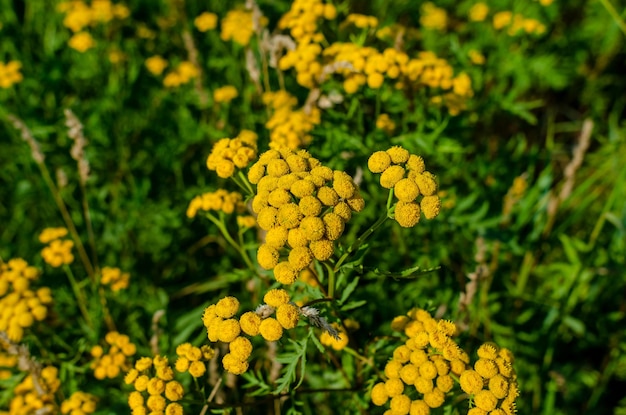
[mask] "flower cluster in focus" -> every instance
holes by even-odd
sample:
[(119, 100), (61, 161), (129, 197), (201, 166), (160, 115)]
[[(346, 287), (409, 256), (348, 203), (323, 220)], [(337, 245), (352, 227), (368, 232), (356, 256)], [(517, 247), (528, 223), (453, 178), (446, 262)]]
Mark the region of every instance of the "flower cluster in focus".
[[(305, 151), (294, 152), (286, 148), (279, 150), (269, 150), (261, 155), (257, 163), (251, 166), (248, 175), (250, 182), (257, 185), (257, 191), (252, 203), (252, 210), (258, 214), (257, 221), (260, 228), (267, 231), (265, 242), (258, 249), (257, 258), (259, 265), (265, 269), (273, 269), (276, 280), (283, 284), (291, 284), (296, 280), (298, 272), (309, 266), (314, 259), (324, 261), (330, 258), (334, 251), (334, 242), (343, 234), (345, 223), (349, 221), (353, 211), (360, 212), (364, 206), (364, 201), (353, 179), (347, 173), (326, 167)], [(281, 260), (281, 249), (290, 246), (287, 260)]]
[(169, 363), (167, 358), (162, 356), (156, 356), (153, 358), (147, 357), (143, 357), (136, 361), (135, 367), (129, 370), (124, 380), (127, 385), (133, 384), (135, 390), (130, 393), (128, 400), (132, 415), (145, 415), (149, 413), (162, 413), (170, 415), (182, 415), (183, 411), (182, 405), (178, 402), (184, 397), (184, 389), (181, 383), (174, 379), (174, 372)]
[(128, 336), (115, 332), (110, 332), (105, 335), (105, 340), (108, 350), (99, 345), (92, 347), (91, 354), (94, 359), (90, 366), (94, 373), (95, 379), (116, 378), (121, 373), (126, 371), (130, 368), (129, 358), (133, 356), (136, 352), (136, 346), (130, 340)]
[[(437, 194), (437, 185), (434, 175), (425, 169), (425, 163), (421, 156), (411, 154), (405, 149), (399, 146), (395, 146), (385, 151), (378, 151), (372, 154), (368, 161), (368, 169), (374, 173), (380, 173), (380, 183), (383, 188), (392, 189), (398, 201), (395, 208), (395, 219), (402, 227), (414, 227), (419, 221), (421, 213), (428, 219), (432, 219), (439, 214), (441, 203)], [(416, 200), (421, 197), (420, 202)]]
[(199, 347), (194, 346), (189, 343), (184, 343), (176, 347), (176, 353), (178, 357), (175, 364), (175, 368), (178, 372), (183, 373), (188, 372), (193, 378), (198, 378), (206, 374), (208, 361), (212, 359), (215, 355), (215, 351), (207, 345)]

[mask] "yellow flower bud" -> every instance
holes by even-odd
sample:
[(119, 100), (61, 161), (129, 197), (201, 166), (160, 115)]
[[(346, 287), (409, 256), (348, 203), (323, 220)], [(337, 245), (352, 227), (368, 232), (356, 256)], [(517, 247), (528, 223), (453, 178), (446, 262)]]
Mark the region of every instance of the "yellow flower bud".
[(190, 375), (196, 378), (203, 376), (206, 371), (206, 366), (204, 362), (200, 361), (195, 361), (190, 363), (190, 365), (188, 370)]
[(296, 279), (298, 274), (296, 269), (288, 262), (280, 262), (275, 266), (274, 271), (274, 275), (277, 281), (282, 284), (289, 285), (293, 283)]
[(269, 270), (274, 268), (278, 264), (279, 258), (279, 253), (277, 249), (273, 247), (265, 244), (259, 246), (257, 253), (257, 261), (262, 268)]
[(302, 214), (298, 207), (295, 203), (288, 203), (283, 205), (278, 209), (277, 216), (277, 224), (283, 226), (288, 229), (294, 228), (298, 226), (302, 218)]
[(382, 172), (380, 179), (380, 183), (383, 188), (391, 189), (393, 187), (403, 178), (404, 178), (405, 170), (402, 166), (396, 165), (392, 165)]
[(429, 379), (426, 379), (420, 376), (415, 380), (414, 385), (415, 389), (420, 393), (425, 394), (430, 393), (433, 389), (434, 388), (433, 381)]
[[(469, 394), (475, 394), (483, 388), (483, 378), (475, 371), (470, 369), (464, 371), (460, 376), (460, 383), (461, 389), (465, 392)], [(452, 367), (454, 373), (454, 366), (455, 365), (451, 364), (451, 369)]]
[(404, 390), (404, 385), (402, 381), (398, 378), (394, 378), (392, 379), (388, 379), (385, 383), (385, 388), (389, 397), (394, 397), (400, 395), (401, 395)]
[(385, 152), (390, 156), (391, 160), (394, 164), (400, 164), (405, 163), (409, 160), (410, 154), (408, 151), (400, 146), (393, 146)]
[(298, 180), (291, 185), (290, 191), (293, 195), (299, 198), (303, 198), (307, 196), (312, 196), (316, 189), (316, 187), (314, 183), (308, 180)]
[(306, 247), (295, 247), (290, 251), (288, 259), (289, 262), (296, 271), (300, 271), (305, 268), (309, 266), (312, 261), (313, 257), (311, 251)]
[(257, 184), (265, 174), (265, 166), (260, 163), (257, 162), (251, 166), (248, 172), (248, 180), (253, 184)]
[[(288, 242), (289, 246), (293, 248), (301, 246), (307, 246), (309, 242), (307, 237), (307, 233), (301, 228), (302, 224), (301, 223), (300, 228), (294, 228), (289, 230), (288, 237)], [(303, 221), (307, 219), (308, 218), (304, 218)]]
[(326, 231), (326, 228), (323, 220), (316, 216), (307, 216), (301, 221), (300, 228), (304, 233), (306, 237), (309, 241), (314, 241), (319, 240), (323, 238)]
[(239, 375), (245, 372), (248, 368), (248, 361), (243, 361), (234, 356), (230, 352), (223, 357), (222, 362), (224, 369), (233, 374)]
[(269, 230), (266, 235), (265, 240), (265, 244), (273, 248), (278, 249), (282, 247), (286, 244), (288, 236), (288, 231), (285, 227), (281, 226), (277, 226)]
[(278, 209), (271, 207), (266, 207), (261, 210), (258, 214), (257, 218), (257, 222), (260, 228), (268, 231), (272, 228), (276, 226), (277, 217)]
[(389, 398), (385, 387), (385, 383), (379, 382), (372, 388), (371, 395), (371, 399), (373, 404), (378, 406), (382, 406), (387, 402)]
[(449, 375), (445, 375), (437, 377), (436, 382), (437, 388), (443, 392), (444, 394), (450, 391), (454, 386), (454, 379)]
[(275, 319), (270, 317), (265, 319), (261, 322), (260, 329), (260, 333), (263, 338), (268, 341), (276, 341), (281, 338), (283, 333), (283, 329), (279, 322)]
[(268, 203), (272, 206), (278, 208), (290, 202), (291, 202), (291, 194), (287, 190), (278, 188), (270, 192), (268, 199)]
[(345, 223), (341, 217), (333, 212), (330, 212), (325, 214), (322, 218), (325, 226), (326, 236), (329, 240), (333, 241), (339, 238), (342, 234), (345, 227)]
[(412, 227), (416, 225), (419, 221), (420, 215), (420, 207), (417, 203), (411, 202), (403, 202), (401, 201), (397, 203), (394, 214), (394, 219), (403, 227)]
[(295, 328), (297, 324), (299, 319), (299, 315), (298, 308), (292, 304), (286, 303), (279, 306), (276, 311), (276, 319), (281, 325), (284, 329), (290, 329)]
[(322, 205), (318, 198), (314, 196), (309, 195), (302, 197), (299, 203), (299, 208), (301, 212), (304, 216), (317, 216), (321, 213), (322, 209)]
[(411, 402), (411, 404), (409, 412), (410, 415), (429, 415), (430, 413), (430, 407), (422, 400), (416, 400)]
[(238, 320), (234, 319), (228, 319), (220, 322), (218, 330), (218, 340), (223, 342), (228, 343), (234, 340), (240, 333), (240, 325)]
[(267, 168), (267, 174), (274, 177), (279, 177), (289, 173), (290, 171), (289, 167), (286, 161), (281, 159), (273, 159), (268, 163)]
[(490, 359), (484, 359), (480, 358), (482, 359), (478, 359), (474, 365), (474, 369), (481, 377), (485, 379), (489, 379), (497, 375), (499, 371), (498, 367), (495, 361)]
[(323, 205), (328, 206), (335, 206), (339, 201), (339, 196), (335, 190), (326, 186), (324, 186), (318, 189), (317, 196)]
[(369, 157), (368, 162), (368, 169), (374, 173), (381, 173), (389, 167), (391, 163), (391, 158), (387, 152), (383, 151), (376, 151)]
[(401, 380), (406, 384), (413, 384), (419, 375), (418, 367), (410, 363), (403, 366), (399, 373)]
[(240, 318), (240, 323), (241, 331), (250, 336), (256, 336), (259, 332), (259, 327), (261, 323), (261, 318), (255, 312), (250, 311), (243, 314)]
[(490, 411), (494, 410), (498, 402), (497, 398), (494, 395), (491, 391), (487, 390), (480, 390), (475, 394), (474, 398), (474, 402), (477, 407), (482, 409), (486, 411)]
[(431, 172), (426, 171), (422, 173), (415, 175), (415, 181), (419, 188), (421, 194), (425, 196), (430, 196), (434, 194), (437, 190), (437, 185), (435, 181), (435, 177)]
[(509, 389), (509, 383), (507, 379), (503, 376), (499, 374), (493, 376), (489, 381), (488, 388), (497, 399), (504, 399), (508, 395)]
[(406, 164), (408, 169), (413, 172), (417, 174), (422, 173), (425, 171), (425, 163), (422, 157), (417, 155), (411, 154), (408, 159), (407, 163)]
[(333, 242), (327, 239), (322, 239), (315, 241), (310, 241), (309, 248), (315, 259), (319, 261), (324, 261), (328, 259), (333, 255), (334, 251), (334, 247)]
[(433, 388), (431, 392), (424, 394), (424, 402), (431, 408), (437, 408), (443, 405), (445, 400), (445, 396), (443, 392), (437, 388)]
[(238, 360), (243, 361), (247, 360), (251, 354), (253, 348), (251, 342), (247, 338), (239, 336), (229, 344), (229, 348), (230, 354), (237, 358)]
[(399, 414), (407, 415), (409, 412), (411, 403), (411, 399), (408, 396), (401, 394), (391, 397), (390, 408), (393, 414)]
[(415, 200), (419, 195), (419, 188), (415, 181), (411, 179), (407, 178), (402, 178), (394, 187), (394, 193), (397, 198), (401, 201), (406, 202), (411, 202)]
[(239, 302), (236, 298), (231, 296), (227, 296), (218, 301), (215, 308), (215, 314), (220, 317), (226, 319), (233, 317), (237, 312), (239, 308)]
[(441, 205), (440, 198), (435, 195), (431, 196), (425, 196), (420, 203), (421, 209), (427, 219), (432, 219), (438, 215), (440, 211)]

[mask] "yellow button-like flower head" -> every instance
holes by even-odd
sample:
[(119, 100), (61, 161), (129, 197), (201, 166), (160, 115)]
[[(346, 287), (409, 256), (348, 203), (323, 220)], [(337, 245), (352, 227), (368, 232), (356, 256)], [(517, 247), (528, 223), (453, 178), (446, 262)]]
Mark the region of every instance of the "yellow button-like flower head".
[(263, 338), (268, 341), (275, 341), (279, 340), (282, 336), (283, 332), (283, 328), (279, 322), (275, 319), (270, 317), (265, 319), (261, 322), (260, 329), (260, 333)]

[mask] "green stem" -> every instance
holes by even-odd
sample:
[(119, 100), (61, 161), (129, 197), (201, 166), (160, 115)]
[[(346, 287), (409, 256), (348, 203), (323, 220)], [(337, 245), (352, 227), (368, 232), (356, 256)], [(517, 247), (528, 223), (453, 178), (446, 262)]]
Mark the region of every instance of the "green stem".
[(217, 226), (221, 233), (230, 245), (238, 252), (245, 262), (249, 269), (256, 273), (256, 269), (252, 262), (247, 253), (232, 237), (226, 228), (225, 224), (221, 218), (217, 218), (210, 213), (206, 213), (207, 218)]
[(52, 179), (46, 166), (42, 163), (37, 163), (42, 173), (44, 180), (50, 189), (54, 199), (67, 227), (76, 245), (81, 260), (90, 279), (93, 281), (95, 280), (94, 269), (83, 245), (65, 204), (57, 188)]
[(65, 264), (64, 269), (67, 275), (71, 285), (74, 292), (75, 297), (79, 307), (80, 311), (89, 327), (93, 329), (93, 326), (88, 312), (86, 308), (87, 301), (85, 296), (82, 290), (75, 279), (73, 274), (69, 265)]
[(329, 264), (327, 262), (323, 262), (323, 263), (327, 269), (328, 273), (328, 284), (327, 297), (331, 299), (334, 299), (334, 295), (336, 280), (335, 275), (336, 277), (336, 272), (334, 268)]
[(607, 11), (611, 16), (622, 32), (626, 35), (626, 24), (614, 7), (609, 1), (610, 0), (600, 0), (600, 1)]
[(255, 195), (255, 192), (247, 178), (243, 173), (242, 170), (238, 170), (237, 176), (241, 182), (240, 184), (233, 175), (233, 178), (238, 185), (247, 192), (248, 196), (252, 196)]

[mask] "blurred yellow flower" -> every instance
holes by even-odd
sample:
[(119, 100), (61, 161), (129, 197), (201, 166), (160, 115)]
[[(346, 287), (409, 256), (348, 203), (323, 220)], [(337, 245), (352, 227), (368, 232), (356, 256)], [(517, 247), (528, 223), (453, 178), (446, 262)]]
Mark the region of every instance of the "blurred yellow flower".
[(484, 21), (488, 14), (489, 8), (486, 4), (482, 2), (478, 2), (472, 6), (468, 13), (470, 21)]
[(153, 75), (158, 76), (162, 74), (164, 70), (168, 65), (167, 61), (159, 55), (156, 55), (146, 59), (145, 64), (147, 68)]
[(217, 25), (217, 20), (218, 18), (216, 14), (208, 12), (204, 12), (198, 16), (194, 20), (194, 24), (197, 29), (201, 32), (206, 32), (206, 31), (215, 29)]
[(76, 50), (79, 52), (83, 53), (89, 49), (95, 46), (95, 42), (92, 37), (88, 32), (78, 32), (72, 36), (68, 42), (68, 44), (71, 48)]

